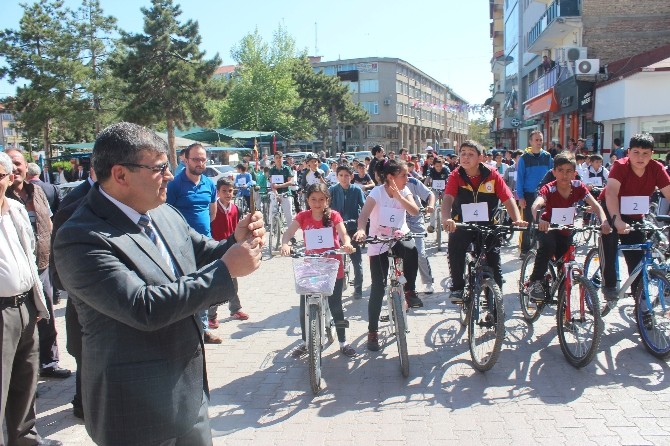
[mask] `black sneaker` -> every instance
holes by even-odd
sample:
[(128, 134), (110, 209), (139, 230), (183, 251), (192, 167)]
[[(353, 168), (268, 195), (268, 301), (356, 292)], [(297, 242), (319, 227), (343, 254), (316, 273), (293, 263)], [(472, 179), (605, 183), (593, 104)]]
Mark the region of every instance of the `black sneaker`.
[(618, 292), (616, 287), (603, 287), (603, 295), (606, 301), (608, 306), (612, 309), (616, 306), (616, 303), (618, 299)]
[(462, 290), (452, 290), (450, 293), (450, 299), (452, 304), (459, 304), (457, 305), (463, 304), (463, 297), (464, 291)]
[(355, 349), (348, 344), (346, 344), (346, 345), (340, 348), (341, 353), (346, 356), (351, 358), (357, 356), (357, 353)]
[(378, 340), (378, 333), (375, 331), (370, 331), (368, 334), (367, 345), (367, 349), (371, 351), (378, 351), (380, 350), (380, 346)]
[(409, 308), (419, 308), (423, 307), (423, 303), (421, 299), (418, 297), (416, 292), (412, 291), (407, 291), (409, 292), (405, 292), (405, 298), (407, 302)]
[(355, 290), (352, 296), (354, 298), (352, 299), (358, 300), (362, 299), (362, 291), (358, 290)]
[(543, 281), (537, 280), (532, 282), (528, 288), (529, 294), (532, 301), (538, 303), (544, 303), (546, 296), (546, 292), (542, 282)]

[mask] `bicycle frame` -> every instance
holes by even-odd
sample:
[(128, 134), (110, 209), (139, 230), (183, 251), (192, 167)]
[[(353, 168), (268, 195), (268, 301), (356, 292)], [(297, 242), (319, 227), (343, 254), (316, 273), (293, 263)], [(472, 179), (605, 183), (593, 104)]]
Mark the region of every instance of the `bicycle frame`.
[(309, 345), (311, 333), (307, 327), (309, 327), (309, 313), (311, 305), (317, 305), (320, 309), (320, 329), (320, 344), (322, 348), (330, 341), (327, 334), (328, 328), (332, 327), (332, 318), (327, 297), (323, 294), (309, 294), (305, 296), (305, 310), (303, 316), (305, 321), (306, 333), (306, 338), (307, 345)]
[[(653, 243), (650, 241), (640, 244), (618, 245), (615, 263), (615, 268), (619, 290), (617, 298), (620, 299), (624, 298), (627, 291), (640, 274), (642, 275), (642, 285), (644, 290), (648, 289), (649, 278), (648, 271), (648, 266), (658, 269), (668, 270), (668, 266), (659, 264), (655, 262), (652, 253)], [(644, 254), (642, 260), (638, 263), (634, 269), (629, 275), (628, 279), (620, 286), (621, 282), (619, 272), (619, 253), (628, 250), (642, 250)], [(661, 298), (661, 305), (664, 312), (666, 311), (666, 302)], [(651, 304), (648, 293), (644, 293), (647, 304)]]
[[(392, 304), (391, 301), (391, 291), (396, 288), (402, 297), (404, 294), (402, 286), (408, 281), (404, 278), (402, 259), (394, 255), (390, 247), (387, 253), (389, 260), (389, 269), (387, 279), (387, 286), (385, 292), (387, 303), (387, 310), (390, 322), (392, 322), (391, 313)], [(405, 299), (402, 299), (403, 307), (402, 316), (404, 320), (406, 329), (406, 333), (409, 333), (409, 328), (407, 324), (407, 303)]]

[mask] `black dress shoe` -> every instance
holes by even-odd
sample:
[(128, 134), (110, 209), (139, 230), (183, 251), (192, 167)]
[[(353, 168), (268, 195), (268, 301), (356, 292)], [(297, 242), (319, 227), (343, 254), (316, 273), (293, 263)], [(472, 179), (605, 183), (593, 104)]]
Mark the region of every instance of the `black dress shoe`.
[(38, 445), (49, 446), (63, 446), (63, 444), (61, 441), (43, 438), (43, 440), (42, 438), (38, 444), (37, 442)]
[(73, 415), (78, 418), (82, 420), (84, 420), (84, 415), (83, 408), (79, 406), (73, 406)]
[(40, 368), (40, 376), (43, 377), (57, 378), (62, 379), (70, 377), (72, 373), (70, 370), (69, 370), (57, 366), (53, 367)]

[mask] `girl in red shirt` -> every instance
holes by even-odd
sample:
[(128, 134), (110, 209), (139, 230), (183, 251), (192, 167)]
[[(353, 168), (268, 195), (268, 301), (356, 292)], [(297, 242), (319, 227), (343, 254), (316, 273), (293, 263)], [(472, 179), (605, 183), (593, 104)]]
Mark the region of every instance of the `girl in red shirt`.
[[(303, 229), (303, 239), (306, 239), (305, 231), (332, 227), (333, 233), (333, 246), (310, 250), (306, 249), (305, 254), (317, 253), (340, 248), (338, 237), (343, 241), (342, 248), (348, 253), (354, 252), (341, 215), (336, 211), (330, 209), (330, 194), (326, 185), (321, 183), (309, 185), (306, 192), (306, 199), (310, 209), (298, 213), (282, 237), (281, 255), (290, 255), (289, 241), (299, 229)], [(344, 275), (341, 255), (336, 256), (340, 263), (334, 290), (332, 295), (327, 297), (333, 320), (338, 321), (344, 320), (342, 304), (342, 294)], [(307, 353), (307, 347), (305, 343), (305, 320), (303, 316), (305, 311), (305, 296), (301, 294), (299, 320), (300, 320), (303, 343), (293, 351), (292, 356), (297, 358)], [(344, 328), (337, 328), (336, 330), (340, 346), (340, 350), (345, 356), (352, 357), (356, 356), (356, 351), (346, 341)]]

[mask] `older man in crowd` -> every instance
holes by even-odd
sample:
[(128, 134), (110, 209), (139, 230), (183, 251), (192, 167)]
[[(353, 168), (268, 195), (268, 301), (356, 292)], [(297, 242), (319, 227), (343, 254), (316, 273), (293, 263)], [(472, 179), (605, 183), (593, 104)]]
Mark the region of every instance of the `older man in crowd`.
[(36, 325), (38, 318), (49, 318), (42, 286), (38, 276), (34, 252), (35, 240), (26, 208), (18, 201), (7, 199), (5, 193), (14, 180), (12, 159), (5, 153), (0, 151), (0, 284), (0, 322), (1, 338), (0, 349), (2, 360), (0, 379), (0, 426), (5, 420), (9, 445), (62, 445), (59, 441), (42, 439), (36, 431), (35, 399), (38, 375), (38, 343)]
[[(14, 182), (6, 191), (6, 196), (22, 203), (25, 207), (29, 216), (36, 241), (36, 254), (38, 271), (41, 275), (48, 266), (51, 247), (52, 214), (46, 194), (40, 187), (27, 181), (27, 162), (25, 156), (20, 150), (12, 149), (5, 151), (10, 157), (14, 166)], [(47, 293), (46, 297), (50, 320), (45, 319), (38, 323), (40, 350), (40, 377), (65, 378), (71, 376), (71, 371), (59, 366), (59, 350), (57, 342), (57, 334), (55, 322), (53, 318), (53, 300)]]
[(235, 292), (232, 278), (248, 275), (260, 266), (264, 222), (259, 212), (245, 216), (238, 225), (234, 234), (225, 241), (217, 242), (195, 231), (173, 207), (165, 204), (167, 185), (173, 178), (168, 168), (166, 143), (149, 130), (131, 123), (120, 123), (107, 127), (98, 137), (93, 148), (93, 162), (98, 181), (86, 196), (85, 201), (56, 234), (54, 253), (61, 281), (73, 300), (83, 327), (83, 360), (86, 366), (82, 379), (85, 425), (93, 440), (99, 445), (212, 445), (208, 414), (208, 396), (202, 330), (194, 315), (199, 309), (228, 300)]

